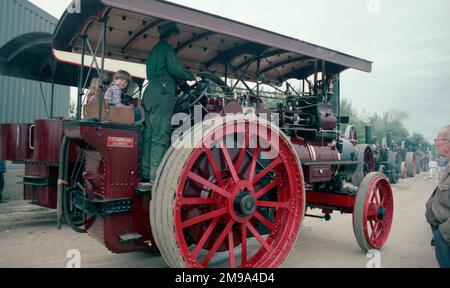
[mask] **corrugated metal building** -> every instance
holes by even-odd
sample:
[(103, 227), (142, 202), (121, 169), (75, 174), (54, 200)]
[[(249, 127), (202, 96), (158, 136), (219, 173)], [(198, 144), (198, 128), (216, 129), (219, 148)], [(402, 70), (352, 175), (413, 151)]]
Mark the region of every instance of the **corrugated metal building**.
[[(27, 123), (32, 122), (37, 119), (46, 119), (47, 115), (43, 99), (39, 82), (9, 77), (0, 76), (0, 123)], [(57, 23), (57, 19), (26, 0), (2, 0), (0, 3), (0, 48), (13, 39), (23, 34), (33, 32), (40, 32), (53, 33)], [(70, 106), (70, 88), (66, 86), (55, 85), (55, 89), (54, 116), (58, 116), (67, 118)], [(51, 84), (42, 83), (43, 92), (48, 111), (50, 111), (51, 88)]]

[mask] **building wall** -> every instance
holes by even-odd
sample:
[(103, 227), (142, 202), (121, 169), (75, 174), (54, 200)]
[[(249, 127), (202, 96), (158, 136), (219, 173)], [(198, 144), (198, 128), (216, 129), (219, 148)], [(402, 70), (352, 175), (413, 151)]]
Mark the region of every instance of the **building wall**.
[[(50, 113), (51, 84), (41, 83), (44, 97), (42, 95), (39, 82), (9, 77), (0, 76), (0, 123), (25, 123), (32, 122), (37, 119), (42, 119), (47, 118), (46, 105), (49, 115)], [(53, 33), (57, 23), (57, 19), (26, 0), (2, 0), (0, 3), (0, 47), (16, 37), (25, 33), (36, 32), (42, 32)], [(70, 105), (70, 88), (65, 86), (55, 85), (54, 116), (67, 118), (69, 113)]]

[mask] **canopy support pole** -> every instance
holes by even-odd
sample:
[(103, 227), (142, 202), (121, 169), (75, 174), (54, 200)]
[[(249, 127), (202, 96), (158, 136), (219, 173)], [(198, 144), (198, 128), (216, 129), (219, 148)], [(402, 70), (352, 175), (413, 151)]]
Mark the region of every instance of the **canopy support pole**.
[[(103, 22), (103, 33), (101, 57), (101, 66), (100, 75), (101, 91), (103, 92), (105, 87), (104, 71), (105, 63), (106, 44), (107, 36), (107, 24), (108, 20), (106, 16), (105, 18), (101, 19), (101, 22)], [(102, 112), (104, 96), (102, 92), (101, 94), (100, 92), (99, 107), (99, 119), (98, 117), (99, 122), (102, 122)]]
[[(337, 92), (336, 98), (337, 106), (337, 112), (338, 124), (337, 131), (341, 131), (341, 98), (340, 79), (340, 74), (337, 74), (336, 77), (336, 83), (337, 87), (335, 89)], [(338, 144), (340, 140), (340, 136), (338, 132), (337, 137), (337, 142)]]
[(326, 103), (328, 101), (327, 96), (328, 88), (327, 81), (326, 69), (326, 65), (325, 61), (322, 61), (322, 88), (323, 102)]
[(257, 60), (257, 65), (256, 78), (257, 82), (256, 101), (256, 109), (257, 113), (259, 113), (260, 107), (260, 101), (259, 103), (260, 97), (260, 82), (261, 58), (259, 54)]
[(78, 96), (77, 103), (77, 107), (76, 120), (81, 120), (82, 107), (83, 89), (84, 68), (84, 64), (86, 48), (86, 44), (87, 36), (83, 34), (82, 39), (82, 46), (81, 63), (79, 75)]
[(317, 85), (318, 79), (318, 60), (315, 60), (314, 65), (314, 95), (316, 97), (318, 97), (318, 89)]
[(225, 76), (224, 74), (225, 78), (225, 81), (224, 81), (227, 85), (228, 83), (227, 84), (228, 80), (228, 63), (226, 63), (225, 66), (225, 74), (224, 72)]
[(53, 56), (52, 59), (51, 67), (52, 71), (52, 76), (51, 91), (51, 95), (50, 114), (50, 119), (53, 119), (54, 117), (54, 102), (55, 86), (55, 82), (56, 66), (57, 64)]
[(55, 86), (54, 75), (52, 76), (51, 91), (51, 96), (50, 113), (50, 119), (53, 119), (54, 117), (54, 100)]

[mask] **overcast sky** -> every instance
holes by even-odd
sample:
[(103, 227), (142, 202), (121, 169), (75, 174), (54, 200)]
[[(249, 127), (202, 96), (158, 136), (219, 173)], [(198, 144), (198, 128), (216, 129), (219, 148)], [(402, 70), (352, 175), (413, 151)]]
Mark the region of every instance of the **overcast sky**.
[[(345, 71), (342, 76), (342, 95), (350, 99), (356, 109), (363, 113), (383, 112), (394, 109), (407, 111), (411, 117), (406, 123), (408, 130), (421, 133), (429, 139), (433, 139), (437, 130), (450, 123), (450, 0), (421, 1), (417, 0), (296, 0), (226, 0), (173, 0), (177, 3), (260, 27), (357, 56), (374, 62), (374, 71), (369, 74), (357, 71)], [(71, 0), (29, 0), (51, 14), (59, 18)]]

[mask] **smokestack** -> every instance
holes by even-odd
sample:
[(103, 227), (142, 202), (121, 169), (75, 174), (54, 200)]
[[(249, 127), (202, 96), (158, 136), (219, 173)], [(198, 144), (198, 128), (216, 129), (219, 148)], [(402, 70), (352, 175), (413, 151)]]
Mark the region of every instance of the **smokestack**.
[(392, 136), (393, 132), (392, 130), (388, 130), (387, 133), (387, 141), (388, 147), (392, 149), (393, 141), (392, 143), (393, 138)]
[(371, 144), (373, 138), (372, 131), (372, 126), (370, 125), (366, 125), (365, 128), (365, 143), (367, 144)]

